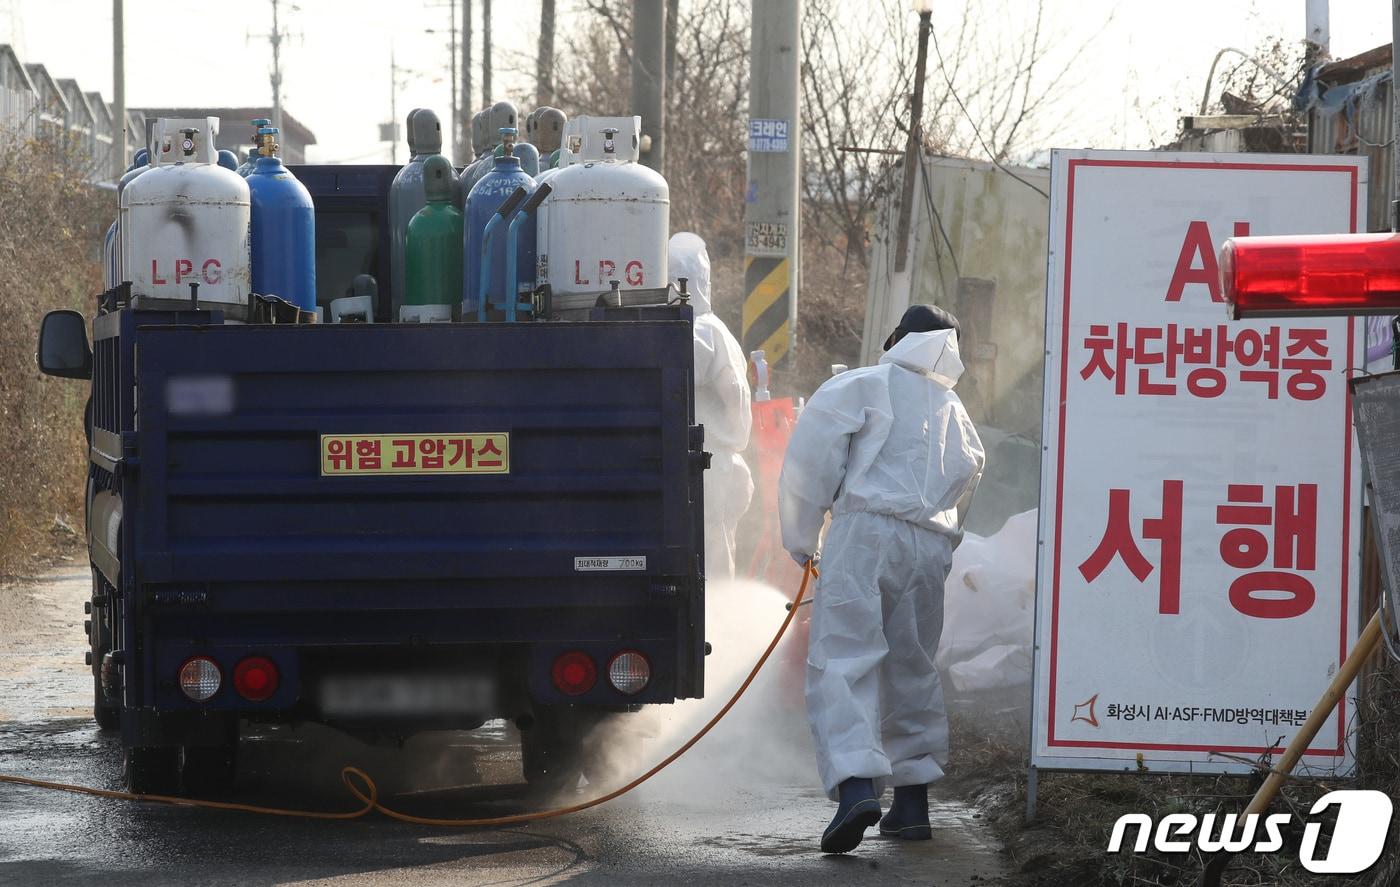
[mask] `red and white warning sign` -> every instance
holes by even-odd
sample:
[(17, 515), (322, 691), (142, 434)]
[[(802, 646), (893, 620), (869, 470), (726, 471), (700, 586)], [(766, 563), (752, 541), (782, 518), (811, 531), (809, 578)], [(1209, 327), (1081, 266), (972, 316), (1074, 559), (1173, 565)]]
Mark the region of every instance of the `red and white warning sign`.
[[(1360, 488), (1346, 377), (1363, 359), (1362, 327), (1348, 318), (1231, 322), (1219, 289), (1217, 250), (1230, 235), (1352, 233), (1366, 216), (1366, 161), (1348, 157), (1073, 151), (1053, 154), (1042, 487), (1032, 765), (1039, 767), (1223, 772), (1247, 770), (1250, 762), (1291, 739), (1346, 655), (1357, 629)], [(1301, 770), (1349, 770), (1349, 702), (1342, 703), (1311, 746)]]

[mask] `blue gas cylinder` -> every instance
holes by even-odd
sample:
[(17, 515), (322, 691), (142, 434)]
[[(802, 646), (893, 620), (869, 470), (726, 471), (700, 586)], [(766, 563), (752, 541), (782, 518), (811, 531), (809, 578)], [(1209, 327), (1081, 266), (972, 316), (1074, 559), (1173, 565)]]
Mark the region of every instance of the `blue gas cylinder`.
[(287, 169), (275, 152), (276, 128), (265, 127), (259, 132), (264, 141), (247, 177), (251, 202), (251, 235), (252, 291), (261, 295), (276, 295), (309, 311), (315, 310), (317, 303), (315, 275), (315, 218), (313, 202), (307, 189)]
[(118, 193), (132, 179), (149, 169), (148, 149), (142, 148), (135, 152), (132, 163), (120, 179), (118, 185)]
[[(493, 168), (479, 179), (471, 189), (467, 201), (464, 261), (464, 318), (474, 318), (477, 311), (484, 231), (491, 218), (517, 188), (524, 187), (527, 193), (533, 192), (536, 184), (533, 178), (521, 168), (520, 160), (513, 153), (515, 131), (505, 132), (504, 155), (494, 158)], [(489, 260), (488, 294), (489, 304), (501, 310), (509, 297), (518, 293), (521, 283), (533, 289), (535, 279), (536, 233), (534, 224), (523, 225), (518, 233), (517, 256), (506, 259), (507, 218), (498, 223), (493, 233)]]
[(540, 172), (540, 157), (537, 147), (527, 142), (522, 142), (514, 145), (514, 154), (519, 158), (521, 167), (528, 175), (535, 176)]

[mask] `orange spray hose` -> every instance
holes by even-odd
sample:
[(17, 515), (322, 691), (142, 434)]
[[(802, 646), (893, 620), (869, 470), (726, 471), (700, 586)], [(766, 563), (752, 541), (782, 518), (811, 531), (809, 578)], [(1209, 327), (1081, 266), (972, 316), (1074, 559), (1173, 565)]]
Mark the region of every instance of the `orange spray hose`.
[(673, 753), (627, 784), (596, 798), (573, 805), (537, 812), (484, 818), (448, 819), (414, 816), (385, 806), (378, 801), (378, 787), (369, 775), (359, 768), (347, 766), (342, 769), (341, 778), (348, 791), (364, 805), (346, 813), (287, 809), (230, 802), (191, 799), (168, 795), (140, 794), (53, 782), (0, 773), (0, 783), (73, 793), (109, 799), (161, 803), (177, 806), (236, 811), (275, 816), (321, 820), (354, 820), (375, 812), (396, 820), (419, 825), (451, 827), (489, 827), (513, 825), (563, 816), (596, 807), (622, 796), (644, 783), (680, 758), (714, 728), (734, 706), (749, 688), (791, 624), (807, 592), (809, 581), (818, 572), (810, 560), (805, 566), (801, 585), (784, 621), (756, 664), (726, 704), (693, 736)]

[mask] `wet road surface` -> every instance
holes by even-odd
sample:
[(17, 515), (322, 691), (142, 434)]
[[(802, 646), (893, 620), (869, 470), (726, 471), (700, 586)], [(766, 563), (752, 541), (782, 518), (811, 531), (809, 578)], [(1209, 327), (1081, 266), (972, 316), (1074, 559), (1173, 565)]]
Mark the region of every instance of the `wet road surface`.
[[(872, 836), (848, 857), (823, 856), (815, 844), (833, 809), (815, 783), (811, 749), (800, 714), (791, 711), (791, 693), (776, 677), (761, 684), (686, 757), (631, 794), (590, 811), (512, 828), (452, 829), (401, 824), (374, 814), (353, 822), (320, 822), (105, 800), (0, 784), (0, 883), (25, 885), (82, 881), (139, 885), (240, 884), (546, 884), (564, 882), (611, 884), (985, 884), (1005, 873), (996, 840), (973, 811), (955, 800), (935, 798), (933, 841), (901, 842)], [(232, 801), (305, 809), (350, 811), (360, 806), (339, 783), (340, 767), (353, 763), (377, 778), (383, 803), (408, 813), (439, 817), (497, 816), (537, 809), (541, 802), (523, 786), (515, 728), (496, 721), (475, 732), (425, 735), (396, 748), (373, 747), (320, 727), (251, 728), (240, 745), (238, 782)], [(121, 785), (119, 740), (97, 730), (90, 717), (91, 679), (83, 663), (82, 602), (89, 594), (87, 570), (67, 569), (0, 589), (0, 772), (117, 790)], [(643, 759), (626, 768), (639, 773), (689, 737), (708, 712), (682, 708), (644, 743)], [(725, 674), (705, 705), (715, 708), (738, 681)]]

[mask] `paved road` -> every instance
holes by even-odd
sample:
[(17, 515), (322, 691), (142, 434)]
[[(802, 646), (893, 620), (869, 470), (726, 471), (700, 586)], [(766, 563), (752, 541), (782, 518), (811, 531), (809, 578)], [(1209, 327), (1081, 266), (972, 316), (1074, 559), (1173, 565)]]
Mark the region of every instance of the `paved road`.
[[(951, 799), (937, 801), (934, 841), (915, 844), (871, 838), (849, 857), (822, 856), (815, 840), (832, 808), (813, 783), (811, 750), (802, 722), (783, 703), (792, 696), (776, 672), (687, 757), (629, 796), (583, 813), (515, 828), (462, 830), (411, 826), (375, 816), (349, 823), (315, 822), (110, 801), (0, 785), (0, 883), (28, 885), (98, 879), (107, 884), (435, 884), (662, 883), (713, 884), (912, 883), (946, 885), (984, 884), (1004, 873), (995, 840), (970, 809)], [(374, 748), (321, 728), (259, 729), (241, 744), (237, 801), (330, 810), (358, 806), (339, 784), (338, 770), (349, 762), (375, 775), (391, 807), (425, 815), (447, 817), (487, 816), (526, 811), (539, 802), (522, 785), (514, 728), (495, 722), (478, 731), (420, 737), (399, 748)], [(82, 601), (88, 593), (87, 572), (68, 569), (0, 589), (0, 772), (110, 788), (121, 787), (117, 739), (98, 732), (86, 715), (91, 685), (82, 661)], [(657, 726), (637, 770), (671, 751), (718, 700), (680, 708)], [(737, 666), (718, 676), (730, 688)]]

